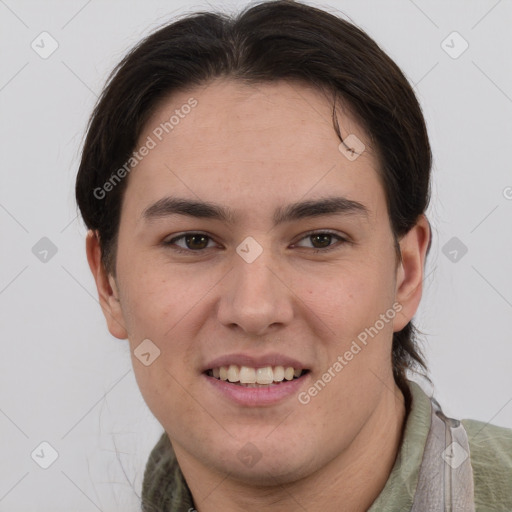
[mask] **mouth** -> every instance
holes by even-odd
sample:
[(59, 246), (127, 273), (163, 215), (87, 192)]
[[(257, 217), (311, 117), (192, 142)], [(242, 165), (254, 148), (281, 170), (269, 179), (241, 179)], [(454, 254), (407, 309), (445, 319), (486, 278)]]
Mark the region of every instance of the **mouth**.
[(237, 386), (249, 388), (267, 388), (281, 385), (284, 383), (297, 380), (308, 374), (310, 370), (301, 368), (295, 368), (291, 366), (273, 366), (257, 367), (241, 366), (234, 364), (226, 366), (222, 366), (209, 369), (204, 372), (205, 376)]

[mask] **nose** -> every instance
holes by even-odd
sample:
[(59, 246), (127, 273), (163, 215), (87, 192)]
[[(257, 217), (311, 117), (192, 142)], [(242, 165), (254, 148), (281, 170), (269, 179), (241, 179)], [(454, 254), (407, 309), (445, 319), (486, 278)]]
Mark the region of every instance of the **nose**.
[(236, 254), (234, 258), (234, 268), (227, 275), (222, 285), (217, 313), (219, 322), (231, 329), (240, 328), (245, 334), (256, 335), (263, 335), (287, 325), (293, 317), (293, 293), (284, 273), (279, 268), (269, 251), (264, 251), (253, 263), (248, 263)]

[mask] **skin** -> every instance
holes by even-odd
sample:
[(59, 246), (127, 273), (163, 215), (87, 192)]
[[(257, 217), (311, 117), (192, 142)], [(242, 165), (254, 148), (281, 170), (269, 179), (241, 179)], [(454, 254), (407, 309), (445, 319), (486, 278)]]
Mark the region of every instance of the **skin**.
[[(88, 259), (111, 335), (129, 340), (135, 375), (145, 401), (168, 434), (199, 511), (284, 511), (300, 507), (310, 511), (367, 510), (385, 485), (399, 449), (405, 418), (404, 399), (392, 376), (391, 347), (393, 332), (401, 330), (415, 314), (421, 297), (424, 264), (430, 233), (426, 217), (420, 216), (414, 228), (399, 241), (403, 261), (398, 263), (376, 157), (367, 134), (345, 108), (337, 114), (342, 135), (355, 134), (367, 148), (354, 162), (342, 155), (331, 121), (332, 106), (326, 96), (310, 86), (285, 81), (251, 86), (220, 78), (204, 86), (173, 94), (163, 100), (150, 118), (140, 138), (141, 145), (154, 129), (192, 96), (199, 103), (130, 173), (122, 207), (115, 278), (101, 266), (97, 233), (89, 232), (86, 243)], [(300, 360), (311, 370), (299, 391), (306, 391), (350, 346), (355, 338), (398, 302), (403, 309), (305, 406), (294, 395), (275, 405), (245, 408), (219, 396), (200, 376), (204, 364), (221, 355), (241, 352), (259, 356), (274, 351)], [(328, 215), (295, 221), (272, 227), (273, 210), (285, 204), (335, 195), (363, 203), (369, 215)], [(147, 222), (141, 216), (145, 208), (167, 195), (214, 202), (232, 208), (237, 218), (233, 226), (217, 220), (174, 215)], [(176, 243), (190, 254), (179, 254), (163, 242), (188, 231), (208, 233), (207, 248), (195, 253), (182, 239)], [(142, 340), (149, 338), (162, 352), (150, 366), (144, 366), (132, 353)], [(237, 254), (236, 247), (250, 235), (264, 248), (262, 254), (250, 265)], [(305, 232), (329, 230), (349, 240), (343, 244), (333, 237), (328, 252)], [(242, 463), (236, 454), (250, 441), (263, 456), (252, 468)]]

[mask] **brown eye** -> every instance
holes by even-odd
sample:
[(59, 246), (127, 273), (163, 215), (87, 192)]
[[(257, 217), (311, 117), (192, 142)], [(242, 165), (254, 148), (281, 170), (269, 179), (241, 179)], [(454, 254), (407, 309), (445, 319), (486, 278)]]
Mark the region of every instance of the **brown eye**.
[(317, 234), (309, 236), (311, 239), (315, 248), (324, 248), (329, 246), (332, 239), (332, 235), (328, 234)]
[[(327, 252), (349, 242), (347, 239), (337, 234), (326, 231), (319, 231), (311, 233), (305, 235), (295, 246), (308, 248), (314, 250), (314, 252)], [(309, 245), (304, 244), (305, 241), (309, 242)]]
[(170, 247), (177, 252), (185, 253), (200, 252), (213, 246), (207, 246), (212, 241), (211, 237), (202, 233), (190, 232), (191, 233), (186, 233), (163, 242), (163, 246)]
[(188, 248), (193, 250), (196, 249), (203, 249), (207, 247), (209, 238), (207, 236), (200, 234), (195, 234), (191, 235), (185, 235), (185, 242)]

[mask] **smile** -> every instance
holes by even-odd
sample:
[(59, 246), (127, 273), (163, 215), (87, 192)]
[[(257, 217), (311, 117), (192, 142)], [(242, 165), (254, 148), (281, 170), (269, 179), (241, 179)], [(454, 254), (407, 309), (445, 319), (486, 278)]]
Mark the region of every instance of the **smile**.
[(268, 387), (269, 385), (278, 384), (284, 381), (290, 381), (299, 378), (309, 371), (289, 366), (286, 367), (280, 365), (274, 366), (268, 366), (257, 368), (246, 366), (239, 366), (235, 364), (227, 366), (222, 366), (207, 370), (206, 374), (210, 377), (237, 385), (248, 387), (258, 387), (263, 386)]

